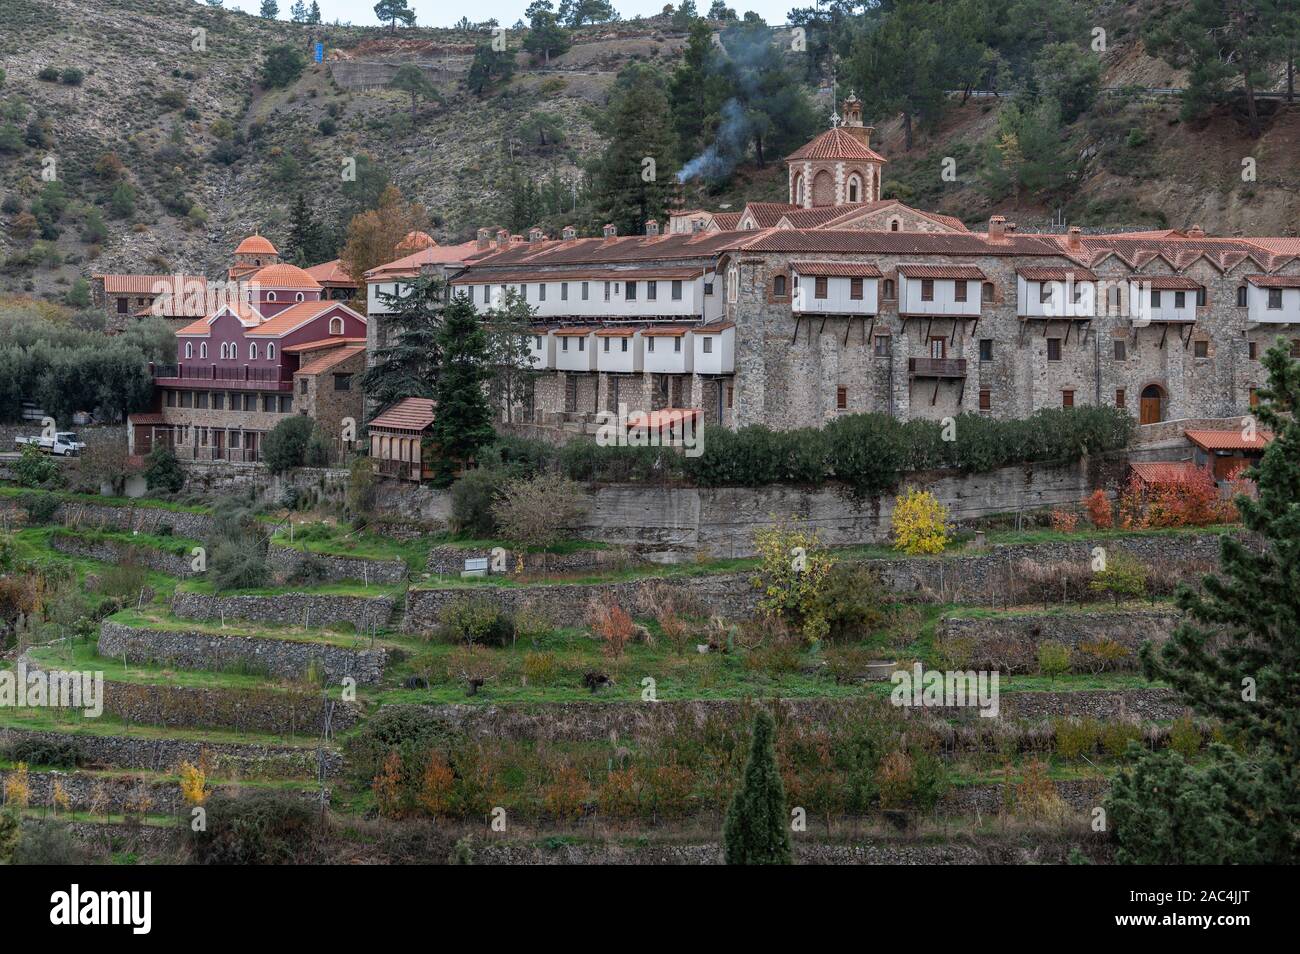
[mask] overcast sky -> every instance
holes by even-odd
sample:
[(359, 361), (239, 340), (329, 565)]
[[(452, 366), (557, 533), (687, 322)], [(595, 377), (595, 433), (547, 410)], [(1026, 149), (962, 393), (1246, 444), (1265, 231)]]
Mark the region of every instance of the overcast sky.
[[(476, 0), (471, 4), (462, 5), (445, 0), (411, 0), (410, 5), (416, 12), (418, 26), (450, 26), (465, 15), (475, 22), (494, 18), (508, 26), (520, 19), (531, 0)], [(374, 13), (375, 0), (318, 0), (324, 22), (350, 22), (357, 25), (374, 25), (378, 23)], [(729, 0), (728, 5), (742, 14), (748, 10), (756, 11), (769, 23), (783, 23), (790, 8), (812, 5), (812, 0)], [(659, 12), (668, 0), (613, 0), (614, 7), (626, 20), (638, 15), (649, 16)], [(260, 0), (225, 0), (225, 7), (255, 13), (260, 7)], [(288, 19), (293, 0), (278, 0), (281, 19)], [(713, 0), (694, 0), (703, 13)]]

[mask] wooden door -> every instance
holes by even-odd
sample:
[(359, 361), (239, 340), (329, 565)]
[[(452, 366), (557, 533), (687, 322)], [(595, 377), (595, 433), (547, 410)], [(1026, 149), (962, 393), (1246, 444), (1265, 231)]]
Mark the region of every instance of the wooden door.
[(931, 358), (939, 360), (946, 358), (946, 338), (942, 336), (931, 336), (929, 340), (929, 353)]
[(1160, 389), (1155, 386), (1149, 386), (1141, 392), (1139, 422), (1141, 424), (1150, 424), (1158, 422), (1162, 419), (1162, 395)]

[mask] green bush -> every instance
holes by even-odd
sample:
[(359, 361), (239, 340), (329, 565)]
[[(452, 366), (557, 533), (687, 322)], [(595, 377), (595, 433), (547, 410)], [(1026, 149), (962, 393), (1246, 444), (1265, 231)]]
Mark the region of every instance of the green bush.
[(450, 487), (450, 520), (452, 531), (462, 536), (488, 538), (497, 534), (497, 525), (492, 510), (500, 495), (508, 478), (505, 472), (479, 467), (464, 474)]
[(320, 434), (314, 421), (305, 415), (292, 415), (281, 420), (263, 439), (262, 457), (271, 473), (279, 474), (301, 466), (318, 466), (324, 463), (328, 456), (328, 441)]
[(254, 865), (304, 863), (312, 858), (319, 831), (319, 815), (315, 806), (297, 795), (279, 792), (251, 790), (237, 796), (219, 792), (213, 794), (206, 805), (208, 823), (205, 830), (188, 832), (192, 860), (198, 864)]
[(3, 747), (5, 760), (12, 762), (22, 762), (32, 766), (39, 766), (72, 769), (82, 764), (82, 752), (79, 742), (73, 738), (45, 739), (34, 736), (20, 736)]
[(28, 525), (45, 525), (53, 522), (55, 512), (59, 505), (59, 499), (53, 494), (42, 492), (29, 492), (19, 495), (18, 502), (25, 514)]
[(32, 444), (25, 444), (22, 448), (19, 458), (13, 465), (16, 482), (23, 487), (37, 487), (54, 481), (59, 475), (59, 465), (54, 459)]
[(503, 612), (488, 600), (476, 596), (456, 600), (443, 607), (439, 617), (439, 636), (447, 642), (474, 645), (506, 646), (514, 641), (515, 629), (512, 617)]
[(153, 490), (176, 494), (183, 486), (186, 479), (174, 452), (164, 444), (156, 444), (146, 459), (144, 473), (148, 487)]
[(888, 598), (877, 573), (865, 565), (840, 563), (832, 568), (816, 601), (817, 611), (828, 624), (827, 638), (832, 641), (860, 641), (886, 622)]

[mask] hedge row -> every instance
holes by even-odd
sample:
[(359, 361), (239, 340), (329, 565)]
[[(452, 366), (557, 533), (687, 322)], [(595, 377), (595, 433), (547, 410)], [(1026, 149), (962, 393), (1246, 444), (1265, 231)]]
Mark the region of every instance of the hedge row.
[(604, 447), (582, 439), (557, 448), (535, 441), (504, 437), (492, 448), (491, 462), (518, 475), (555, 467), (574, 480), (629, 481), (686, 480), (701, 486), (759, 486), (777, 483), (816, 485), (832, 479), (846, 484), (857, 496), (869, 496), (893, 490), (908, 472), (948, 469), (974, 474), (1020, 463), (1073, 460), (1083, 456), (1125, 448), (1133, 433), (1133, 418), (1117, 408), (1093, 406), (1042, 410), (1025, 419), (998, 420), (967, 412), (948, 423), (919, 420), (903, 422), (877, 412), (840, 417), (824, 427), (777, 431), (758, 425), (733, 430), (711, 425), (703, 431), (703, 454), (690, 458), (671, 448)]

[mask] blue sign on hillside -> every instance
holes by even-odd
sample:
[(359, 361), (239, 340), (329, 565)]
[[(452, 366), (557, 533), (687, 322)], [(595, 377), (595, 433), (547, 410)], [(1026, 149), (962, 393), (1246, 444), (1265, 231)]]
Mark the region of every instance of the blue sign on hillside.
[(314, 46), (314, 60), (319, 63), (323, 61), (323, 43), (317, 41)]

